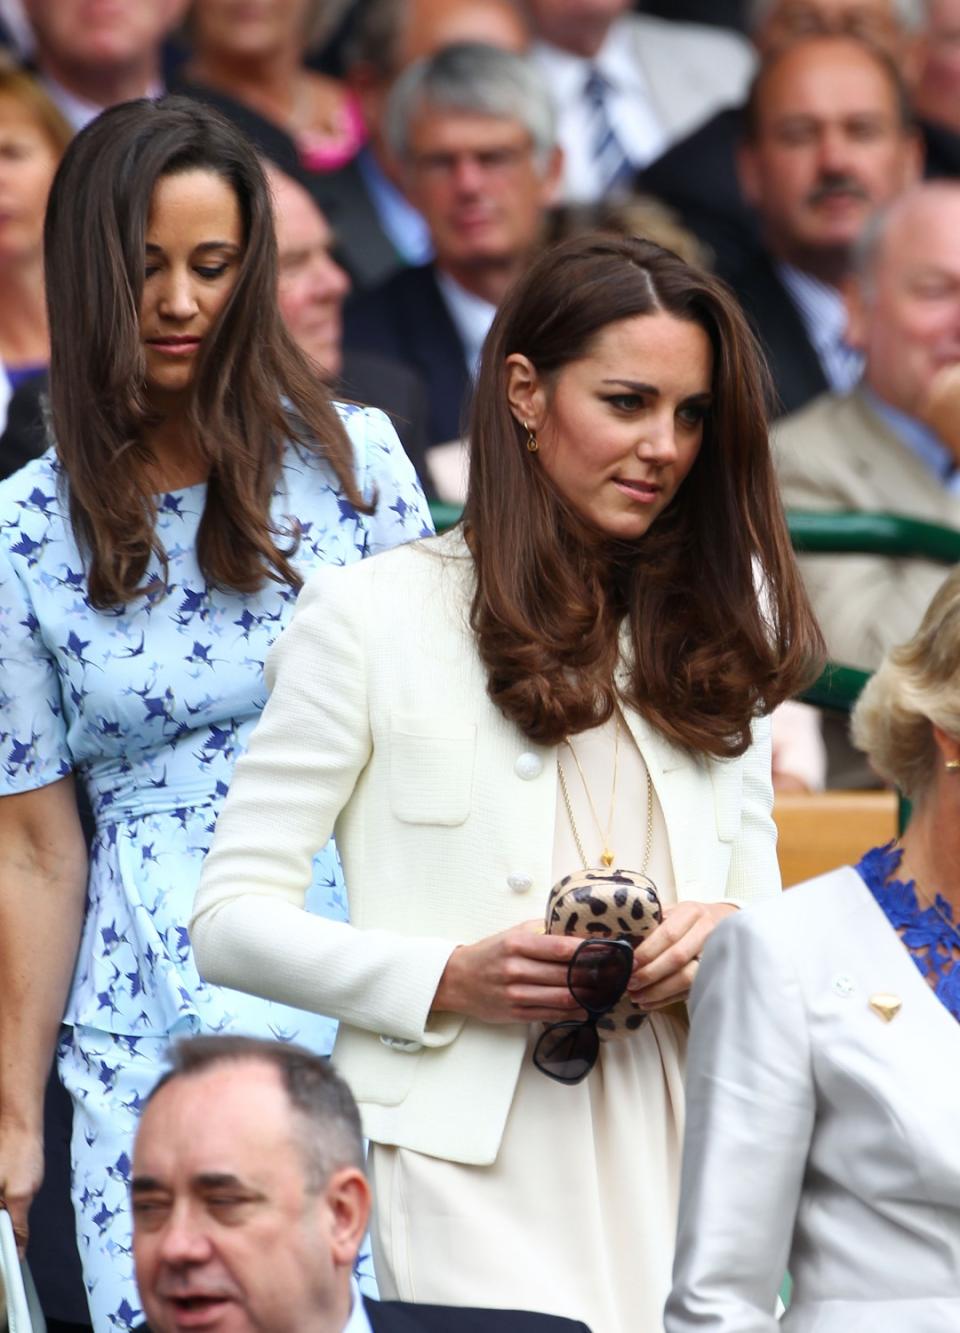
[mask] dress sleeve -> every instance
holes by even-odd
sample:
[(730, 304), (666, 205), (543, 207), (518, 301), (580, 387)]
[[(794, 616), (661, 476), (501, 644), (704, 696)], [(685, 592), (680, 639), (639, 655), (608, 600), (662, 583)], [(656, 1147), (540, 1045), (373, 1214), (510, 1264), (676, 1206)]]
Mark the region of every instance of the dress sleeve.
[(733, 846), (725, 896), (726, 900), (741, 904), (753, 900), (775, 896), (781, 891), (782, 883), (776, 852), (777, 833), (772, 814), (773, 805), (771, 719), (770, 715), (756, 719), (753, 724), (753, 743), (742, 759), (742, 796), (740, 828)]
[(776, 1333), (775, 1300), (786, 1269), (814, 1125), (815, 1091), (805, 1007), (780, 930), (771, 930), (772, 915), (748, 912), (721, 923), (707, 944), (691, 997), (691, 1032), (686, 1083), (687, 1115), (682, 1169), (680, 1215), (673, 1290), (665, 1311), (665, 1333)]
[(32, 539), (23, 531), (9, 549), (0, 545), (0, 795), (32, 791), (54, 782), (70, 773), (73, 765), (68, 743), (59, 673), (55, 661), (46, 644), (23, 576), (29, 569)]
[(436, 1046), (452, 1041), (463, 1022), (454, 1015), (430, 1016), (436, 989), (455, 942), (350, 926), (303, 911), (314, 853), (327, 842), (372, 752), (366, 681), (365, 627), (368, 580), (354, 578), (361, 567), (319, 569), (304, 587), (290, 625), (270, 652), (266, 676), (272, 692), (245, 755), (238, 762), (204, 867), (191, 922), (191, 937), (199, 970), (207, 980), (334, 1017), (360, 1028)]
[(371, 555), (415, 539), (432, 535), (434, 528), (428, 505), (415, 470), (404, 450), (389, 418), (380, 410), (366, 409), (349, 423), (358, 457), (361, 490), (368, 499), (376, 498), (376, 512), (367, 518), (367, 543), (364, 555)]

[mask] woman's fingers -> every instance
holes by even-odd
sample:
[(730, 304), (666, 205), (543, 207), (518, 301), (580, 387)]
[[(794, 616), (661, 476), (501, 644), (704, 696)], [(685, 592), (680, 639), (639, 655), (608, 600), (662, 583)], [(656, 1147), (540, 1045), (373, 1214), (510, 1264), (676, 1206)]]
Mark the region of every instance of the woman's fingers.
[(576, 1007), (567, 985), (567, 972), (570, 959), (581, 941), (573, 937), (545, 935), (541, 921), (523, 923), (497, 935), (455, 949), (440, 980), (434, 1003), (436, 1009), (463, 1013), (493, 1023), (532, 1021), (545, 1013), (548, 1019), (568, 1016)]
[(628, 986), (628, 993), (642, 1007), (652, 1004), (660, 1004), (686, 996), (695, 976), (696, 964), (710, 934), (722, 917), (737, 909), (730, 904), (708, 904), (688, 902), (665, 908), (663, 921), (635, 952), (634, 971)]
[(662, 981), (648, 986), (638, 993), (631, 993), (631, 998), (636, 1002), (639, 1010), (648, 1011), (665, 1008), (686, 998), (693, 983), (699, 963), (699, 959), (694, 959), (677, 971), (672, 973)]

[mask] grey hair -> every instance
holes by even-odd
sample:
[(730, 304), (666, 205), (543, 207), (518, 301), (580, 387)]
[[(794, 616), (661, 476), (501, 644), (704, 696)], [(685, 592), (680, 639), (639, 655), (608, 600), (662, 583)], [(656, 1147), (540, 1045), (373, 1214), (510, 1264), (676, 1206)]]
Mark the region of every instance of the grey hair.
[(859, 285), (862, 295), (869, 301), (874, 294), (877, 262), (893, 220), (914, 198), (926, 194), (951, 193), (955, 196), (960, 195), (960, 183), (951, 178), (939, 178), (916, 183), (886, 205), (872, 213), (851, 248), (851, 270)]
[(333, 1172), (345, 1166), (364, 1170), (365, 1158), (359, 1111), (350, 1089), (328, 1061), (295, 1044), (231, 1034), (203, 1035), (181, 1039), (170, 1047), (166, 1057), (169, 1066), (149, 1094), (144, 1105), (148, 1105), (163, 1087), (177, 1079), (197, 1076), (222, 1065), (245, 1063), (266, 1064), (277, 1072), (297, 1124), (297, 1136), (303, 1160), (306, 1189), (314, 1193), (323, 1189)]
[(932, 728), (935, 724), (952, 737), (960, 738), (960, 672), (956, 669), (960, 656), (960, 570), (953, 570), (935, 594), (918, 629), (909, 641), (890, 650), (858, 699), (851, 718), (851, 734), (855, 745), (866, 753), (875, 770), (914, 800), (923, 796), (931, 784), (939, 756)]
[(886, 205), (871, 214), (851, 247), (851, 270), (859, 285), (861, 292), (866, 299), (871, 299), (874, 291), (875, 283), (875, 267), (877, 258), (889, 229), (890, 220), (894, 209), (893, 205)]
[(539, 170), (544, 170), (557, 140), (553, 102), (540, 75), (527, 57), (481, 43), (466, 42), (449, 45), (430, 57), (416, 61), (398, 78), (389, 95), (386, 117), (386, 137), (390, 148), (400, 161), (408, 155), (410, 122), (421, 105), (519, 121), (530, 133)]
[[(895, 16), (903, 28), (909, 32), (922, 30), (926, 25), (928, 17), (928, 0), (892, 0), (892, 8)], [(747, 32), (754, 33), (782, 0), (748, 0), (746, 8), (746, 22)]]

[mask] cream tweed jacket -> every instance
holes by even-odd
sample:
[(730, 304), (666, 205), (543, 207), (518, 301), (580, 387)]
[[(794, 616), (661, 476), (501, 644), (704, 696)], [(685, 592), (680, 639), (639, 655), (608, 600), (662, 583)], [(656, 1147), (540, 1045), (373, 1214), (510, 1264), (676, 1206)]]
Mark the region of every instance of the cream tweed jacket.
[[(525, 1025), (493, 1025), (430, 1009), (451, 950), (542, 914), (549, 893), (557, 799), (556, 748), (534, 745), (492, 705), (468, 621), (474, 566), (461, 536), (456, 532), (400, 547), (349, 567), (320, 569), (303, 589), (292, 622), (272, 651), (266, 671), (272, 694), (246, 754), (238, 763), (199, 888), (190, 929), (198, 966), (208, 980), (335, 1016), (342, 1022), (333, 1057), (360, 1104), (366, 1133), (373, 1140), (465, 1163), (488, 1164), (496, 1157), (528, 1038)], [(625, 717), (647, 765), (664, 814), (679, 899), (745, 901), (778, 893), (768, 719), (757, 721), (754, 744), (741, 759), (719, 762), (689, 756), (628, 711)], [(312, 855), (335, 832), (348, 888), (351, 924), (335, 923), (303, 911)]]

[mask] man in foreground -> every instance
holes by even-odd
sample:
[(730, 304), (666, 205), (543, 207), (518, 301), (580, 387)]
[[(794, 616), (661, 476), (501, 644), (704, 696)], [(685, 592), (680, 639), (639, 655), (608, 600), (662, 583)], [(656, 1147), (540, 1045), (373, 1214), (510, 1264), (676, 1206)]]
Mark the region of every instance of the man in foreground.
[(540, 1314), (371, 1301), (361, 1297), (351, 1273), (368, 1221), (371, 1198), (366, 1178), (359, 1115), (350, 1091), (327, 1062), (294, 1046), (234, 1036), (197, 1038), (180, 1043), (171, 1053), (172, 1068), (148, 1097), (135, 1144), (132, 1181), (135, 1267), (142, 1301), (152, 1333), (191, 1329), (220, 1333), (257, 1329), (261, 1333), (517, 1333), (589, 1333), (584, 1324)]

